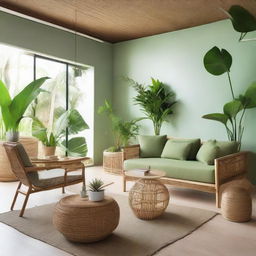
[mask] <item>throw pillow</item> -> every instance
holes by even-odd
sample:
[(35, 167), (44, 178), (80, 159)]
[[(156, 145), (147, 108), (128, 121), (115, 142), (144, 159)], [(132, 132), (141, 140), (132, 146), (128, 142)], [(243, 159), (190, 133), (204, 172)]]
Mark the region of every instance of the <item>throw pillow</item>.
[(180, 160), (185, 160), (188, 158), (191, 148), (192, 144), (191, 142), (181, 141), (168, 140), (167, 143), (166, 143), (162, 153), (161, 158), (168, 158)]
[(138, 138), (140, 146), (140, 156), (143, 157), (148, 158), (152, 157), (152, 158), (156, 157), (160, 157), (167, 139), (167, 135), (159, 136), (140, 135), (139, 134)]
[(187, 139), (171, 138), (173, 139), (169, 139), (176, 142), (186, 142), (191, 143), (191, 146), (190, 151), (188, 155), (187, 160), (196, 160), (196, 156), (200, 148), (201, 144), (200, 138), (192, 139)]
[(239, 143), (235, 141), (217, 141), (216, 144), (219, 148), (219, 153), (218, 157), (221, 157), (238, 152), (238, 147)]
[(219, 148), (216, 143), (216, 141), (214, 141), (210, 140), (212, 141), (208, 141), (204, 143), (203, 143), (198, 152), (196, 158), (199, 161), (205, 163), (209, 165), (213, 165), (214, 163), (214, 159), (218, 157), (219, 152)]

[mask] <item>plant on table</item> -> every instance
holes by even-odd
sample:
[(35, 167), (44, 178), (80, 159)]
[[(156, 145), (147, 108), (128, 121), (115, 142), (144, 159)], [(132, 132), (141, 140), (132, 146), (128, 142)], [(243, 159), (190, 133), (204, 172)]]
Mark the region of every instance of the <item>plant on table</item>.
[(120, 118), (114, 114), (113, 109), (110, 103), (106, 100), (105, 99), (105, 104), (99, 107), (98, 112), (100, 114), (104, 113), (108, 116), (111, 121), (114, 140), (114, 146), (111, 147), (106, 150), (109, 152), (120, 152), (122, 148), (128, 145), (131, 138), (135, 137), (138, 133), (139, 129), (137, 122), (141, 120), (141, 117), (140, 119), (136, 119), (129, 121), (124, 121)]
[(151, 78), (152, 84), (147, 86), (145, 86), (133, 80), (128, 78), (127, 79), (138, 94), (133, 98), (135, 103), (140, 106), (147, 119), (152, 120), (153, 124), (155, 135), (159, 135), (163, 122), (168, 121), (168, 119), (173, 112), (173, 105), (176, 103), (175, 98), (175, 93), (171, 89), (167, 87), (161, 82), (157, 79)]
[(0, 80), (0, 103), (2, 115), (3, 123), (4, 123), (6, 132), (9, 137), (9, 140), (16, 141), (18, 140), (18, 134), (19, 126), (20, 122), (24, 116), (24, 114), (30, 104), (35, 100), (42, 90), (41, 88), (40, 88), (43, 84), (49, 77), (43, 77), (32, 82), (28, 85), (19, 93), (12, 99), (11, 98), (8, 90), (6, 85)]
[(84, 130), (89, 128), (83, 118), (80, 114), (76, 109), (71, 109), (66, 111), (62, 108), (55, 108), (55, 118), (53, 123), (51, 127), (46, 127), (37, 117), (31, 116), (33, 120), (32, 125), (32, 135), (40, 140), (45, 146), (50, 147), (54, 147), (58, 146), (62, 147), (66, 151), (69, 156), (85, 156), (87, 152), (87, 146), (86, 141), (84, 137), (74, 137), (66, 141), (66, 133), (68, 129), (68, 135), (74, 135)]
[(104, 192), (103, 187), (105, 187), (104, 184), (104, 182), (100, 179), (95, 178), (89, 183), (88, 188), (89, 188), (88, 192), (89, 200), (92, 201), (100, 201), (104, 199)]

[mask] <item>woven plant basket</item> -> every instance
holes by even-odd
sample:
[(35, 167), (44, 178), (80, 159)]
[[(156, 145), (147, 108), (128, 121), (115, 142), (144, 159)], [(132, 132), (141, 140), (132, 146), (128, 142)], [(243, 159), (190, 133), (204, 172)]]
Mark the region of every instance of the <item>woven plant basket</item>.
[(110, 152), (104, 151), (103, 154), (103, 165), (104, 171), (108, 172), (108, 173), (120, 175), (122, 174), (123, 166), (123, 152)]
[[(0, 164), (1, 162), (0, 169), (0, 181), (16, 181), (17, 179), (15, 175), (13, 173), (5, 150), (3, 146), (4, 141), (0, 141)], [(38, 153), (38, 140), (32, 137), (21, 137), (19, 141), (21, 143), (22, 143), (26, 151), (30, 157), (37, 157)]]

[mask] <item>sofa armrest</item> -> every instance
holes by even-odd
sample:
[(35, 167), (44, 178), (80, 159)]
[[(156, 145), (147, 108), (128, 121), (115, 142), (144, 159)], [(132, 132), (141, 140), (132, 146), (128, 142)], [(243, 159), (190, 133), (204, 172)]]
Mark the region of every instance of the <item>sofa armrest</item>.
[(245, 176), (247, 172), (248, 160), (248, 152), (244, 151), (232, 154), (219, 158), (215, 159), (215, 179), (216, 187), (218, 187), (222, 184), (228, 181), (232, 178), (240, 176)]
[(140, 145), (138, 144), (135, 145), (127, 146), (122, 149), (123, 153), (123, 160), (125, 160), (135, 158), (139, 158), (140, 156)]

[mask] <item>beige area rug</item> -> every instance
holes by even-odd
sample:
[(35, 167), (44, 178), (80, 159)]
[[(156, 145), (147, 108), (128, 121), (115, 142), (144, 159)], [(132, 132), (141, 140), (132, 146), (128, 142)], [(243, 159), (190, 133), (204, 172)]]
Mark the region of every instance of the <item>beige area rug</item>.
[(112, 235), (102, 241), (89, 244), (78, 244), (67, 241), (54, 227), (52, 223), (52, 216), (54, 204), (40, 206), (27, 209), (23, 218), (18, 217), (19, 210), (0, 214), (0, 221), (8, 225), (29, 236), (44, 242), (74, 255), (81, 256), (102, 256), (136, 256), (153, 255), (163, 248), (186, 236), (214, 217), (217, 213), (200, 209), (174, 205), (170, 203), (165, 213), (157, 219), (149, 221), (140, 220), (134, 216), (129, 206), (127, 197), (119, 195), (112, 195), (118, 203), (120, 207), (120, 221), (119, 225)]

